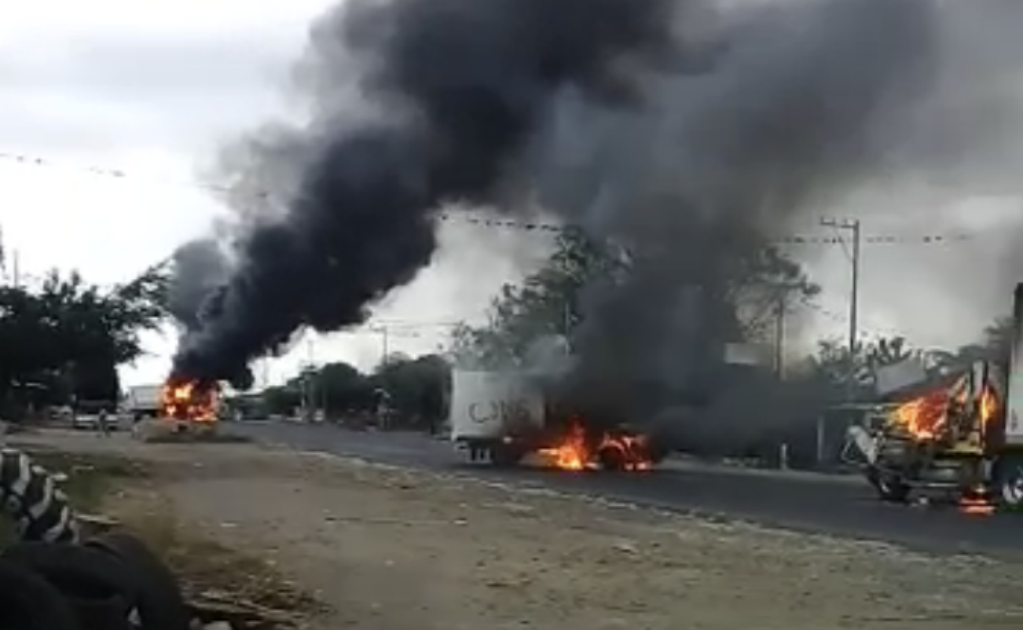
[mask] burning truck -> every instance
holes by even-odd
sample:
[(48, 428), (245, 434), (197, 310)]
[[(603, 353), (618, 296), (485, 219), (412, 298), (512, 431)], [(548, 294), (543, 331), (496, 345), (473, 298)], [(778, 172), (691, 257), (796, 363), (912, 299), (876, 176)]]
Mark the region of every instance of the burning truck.
[(884, 501), (905, 501), (914, 490), (953, 494), (968, 511), (987, 513), (998, 504), (1015, 509), (1023, 506), (1023, 425), (1020, 420), (1023, 413), (1023, 283), (1015, 291), (1013, 336), (1008, 372), (992, 361), (977, 361), (971, 367), (956, 374), (946, 383), (910, 400), (890, 406), (882, 416), (880, 425), (872, 429), (856, 426), (849, 428), (849, 442), (862, 456), (866, 477)]
[(653, 437), (624, 425), (611, 428), (593, 426), (577, 414), (563, 411), (535, 377), (527, 372), (454, 370), (453, 374), (449, 414), (452, 442), (468, 463), (479, 465), (513, 466), (529, 455), (535, 456), (542, 465), (568, 470), (600, 470), (633, 471), (649, 469), (667, 454), (658, 447)]
[(195, 381), (179, 381), (171, 378), (163, 385), (161, 393), (161, 410), (160, 417), (174, 424), (177, 431), (214, 432), (218, 424), (219, 402), (219, 388), (215, 383), (206, 385)]

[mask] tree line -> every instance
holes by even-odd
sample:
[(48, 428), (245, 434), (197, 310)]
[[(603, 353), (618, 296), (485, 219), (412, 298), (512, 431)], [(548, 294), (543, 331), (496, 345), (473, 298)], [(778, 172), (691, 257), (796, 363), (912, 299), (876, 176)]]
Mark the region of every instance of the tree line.
[(116, 367), (135, 360), (144, 354), (139, 335), (148, 330), (157, 330), (164, 319), (167, 278), (165, 267), (155, 266), (129, 282), (105, 288), (87, 282), (77, 273), (49, 272), (39, 283), (32, 286), (10, 285), (0, 287), (0, 410), (3, 418), (17, 418), (30, 410), (85, 401), (116, 404), (121, 390)]
[[(568, 332), (584, 317), (581, 294), (594, 277), (624, 277), (636, 261), (626, 252), (571, 230), (561, 233), (547, 262), (521, 282), (504, 285), (492, 302), (486, 326), (459, 325), (453, 332), (446, 354), (414, 358), (392, 354), (371, 374), (363, 374), (345, 363), (333, 363), (305, 371), (279, 386), (271, 387), (260, 396), (260, 413), (293, 414), (297, 409), (316, 410), (331, 418), (387, 412), (395, 423), (422, 428), (436, 427), (442, 421), (452, 365), (485, 369), (520, 364), (537, 338)], [(7, 419), (26, 409), (84, 401), (117, 401), (121, 389), (116, 368), (142, 356), (140, 333), (158, 329), (166, 320), (168, 268), (158, 264), (127, 283), (104, 287), (88, 283), (79, 274), (50, 272), (37, 285), (0, 287), (0, 404)], [(785, 380), (793, 387), (811, 388), (826, 401), (870, 400), (874, 397), (872, 375), (877, 368), (915, 357), (935, 376), (960, 368), (981, 357), (1007, 363), (1012, 330), (1011, 318), (999, 318), (983, 331), (976, 343), (950, 350), (914, 349), (906, 338), (892, 337), (861, 344), (851, 352), (842, 340), (821, 340), (814, 352), (787, 367)], [(812, 302), (820, 289), (808, 279), (801, 266), (773, 247), (765, 247), (730, 266), (724, 299), (736, 316), (726, 323), (726, 332), (734, 341), (769, 342), (778, 303), (794, 306)], [(253, 397), (239, 397), (237, 405), (252, 407)], [(850, 386), (849, 374), (857, 376)]]
[[(533, 342), (541, 337), (568, 333), (582, 318), (580, 295), (593, 278), (629, 272), (627, 260), (613, 249), (577, 231), (565, 231), (556, 240), (554, 250), (544, 266), (518, 283), (505, 284), (492, 301), (486, 326), (459, 325), (453, 332), (449, 353), (455, 364), (484, 368), (522, 364)], [(1013, 323), (1010, 317), (999, 317), (982, 331), (977, 341), (954, 349), (916, 349), (905, 336), (888, 336), (860, 343), (852, 350), (842, 338), (818, 340), (815, 351), (794, 362), (786, 372), (790, 378), (808, 380), (832, 389), (836, 396), (848, 398), (850, 374), (855, 382), (851, 396), (858, 401), (873, 398), (874, 370), (916, 357), (933, 376), (957, 370), (980, 358), (1008, 363)], [(767, 246), (732, 269), (732, 276), (724, 281), (730, 287), (721, 298), (737, 316), (724, 333), (732, 341), (773, 345), (779, 303), (791, 308), (811, 304), (821, 289), (804, 274), (802, 267), (774, 247)]]
[(231, 403), (245, 415), (295, 416), (304, 414), (321, 416), (324, 420), (351, 423), (362, 421), (378, 423), (378, 416), (385, 416), (389, 426), (430, 431), (439, 431), (446, 415), (446, 403), (451, 375), (449, 363), (444, 357), (434, 354), (412, 358), (399, 352), (388, 356), (372, 373), (364, 374), (348, 363), (333, 362), (317, 367), (308, 367), (281, 385), (269, 387), (255, 396), (237, 396)]

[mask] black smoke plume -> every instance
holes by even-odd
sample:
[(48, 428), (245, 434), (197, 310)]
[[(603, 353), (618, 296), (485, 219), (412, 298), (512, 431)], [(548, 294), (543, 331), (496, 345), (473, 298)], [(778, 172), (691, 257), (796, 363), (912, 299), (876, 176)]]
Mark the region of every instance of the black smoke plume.
[[(634, 80), (647, 67), (673, 63), (675, 3), (668, 0), (349, 0), (314, 27), (306, 71), (311, 73), (314, 121), (291, 131), (286, 143), (304, 156), (295, 189), (277, 214), (248, 220), (236, 234), (230, 277), (208, 294), (196, 317), (191, 317), (174, 363), (174, 376), (249, 383), (247, 365), (252, 359), (275, 351), (303, 326), (327, 332), (362, 322), (368, 307), (396, 287), (409, 283), (435, 252), (434, 213), (444, 202), (499, 203), (506, 179), (560, 91), (570, 87), (608, 107), (635, 104), (640, 96)], [(337, 96), (352, 82), (370, 111), (348, 114), (349, 100)], [(178, 277), (183, 294), (200, 288), (203, 278)]]
[(765, 371), (734, 369), (725, 358), (728, 342), (743, 342), (737, 293), (746, 272), (768, 248), (771, 234), (783, 234), (800, 221), (812, 224), (850, 190), (894, 171), (892, 156), (907, 144), (901, 133), (927, 99), (937, 67), (938, 35), (935, 4), (926, 0), (795, 0), (743, 4), (722, 12), (708, 28), (722, 44), (712, 70), (697, 76), (659, 75), (645, 85), (646, 108), (636, 111), (610, 111), (583, 99), (562, 99), (537, 154), (547, 158), (538, 168), (545, 205), (601, 239), (619, 243), (634, 252), (631, 268), (622, 281), (611, 283), (600, 277), (583, 293), (581, 323), (570, 335), (575, 365), (561, 386), (567, 399), (584, 405), (590, 422), (653, 421), (677, 427), (689, 442), (743, 444), (780, 423), (790, 422), (804, 405), (820, 402), (787, 395), (769, 373), (765, 383), (739, 377)]

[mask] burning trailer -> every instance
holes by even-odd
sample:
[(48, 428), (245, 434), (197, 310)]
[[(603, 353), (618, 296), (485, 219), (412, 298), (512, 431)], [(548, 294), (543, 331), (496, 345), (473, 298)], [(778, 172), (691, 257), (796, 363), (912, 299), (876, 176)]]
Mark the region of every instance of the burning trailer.
[(990, 513), (998, 505), (1015, 509), (1023, 506), (1023, 427), (1020, 422), (1023, 400), (1023, 359), (1021, 327), (1023, 323), (1023, 283), (1015, 291), (1013, 341), (1008, 373), (991, 361), (979, 361), (960, 373), (948, 384), (933, 389), (908, 401), (888, 406), (878, 427), (872, 429), (856, 426), (849, 429), (849, 442), (862, 455), (866, 477), (884, 501), (905, 501), (914, 490), (953, 494), (967, 512)]
[(544, 466), (567, 470), (604, 470), (629, 471), (648, 470), (666, 455), (657, 447), (652, 437), (623, 425), (610, 428), (591, 425), (580, 415), (561, 411), (534, 376), (526, 372), (454, 370), (453, 374), (449, 416), (452, 442), (468, 463), (479, 465), (513, 466), (519, 463), (528, 455), (533, 455)]

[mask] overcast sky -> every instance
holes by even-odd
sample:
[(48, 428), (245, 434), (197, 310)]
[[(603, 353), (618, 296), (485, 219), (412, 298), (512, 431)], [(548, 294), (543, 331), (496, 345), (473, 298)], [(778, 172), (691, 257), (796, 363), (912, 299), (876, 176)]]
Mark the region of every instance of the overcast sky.
[[(225, 141), (282, 110), (290, 65), (300, 52), (309, 22), (329, 5), (322, 0), (280, 0), (256, 3), (233, 0), (151, 0), (143, 3), (114, 0), (45, 0), (26, 4), (12, 3), (0, 10), (0, 223), (6, 248), (18, 251), (21, 273), (28, 281), (50, 268), (79, 269), (90, 282), (111, 283), (126, 280), (170, 254), (182, 241), (203, 233), (222, 208), (197, 177)], [(508, 238), (465, 225), (446, 228), (443, 241), (453, 243), (415, 285), (379, 308), (383, 320), (443, 325), (466, 316), (478, 320), (488, 297), (514, 270), (515, 256), (488, 257), (485, 252), (506, 242), (509, 254), (516, 250)], [(384, 345), (381, 333), (363, 332), (317, 341), (313, 360), (345, 359), (369, 370), (379, 359)], [(168, 369), (175, 336), (146, 338), (153, 356), (123, 371), (127, 384), (162, 380)], [(394, 327), (388, 340), (389, 350), (415, 353), (435, 350), (446, 329), (441, 325)], [(270, 362), (270, 380), (287, 378), (309, 354), (304, 342), (284, 359)], [(457, 270), (477, 270), (493, 282), (465, 282)], [(484, 238), (487, 246), (471, 247)]]
[[(309, 21), (330, 4), (321, 0), (268, 0), (257, 3), (234, 0), (90, 0), (37, 0), (31, 3), (8, 2), (0, 11), (0, 226), (7, 249), (18, 251), (21, 271), (28, 278), (49, 268), (78, 269), (92, 282), (109, 283), (125, 280), (168, 255), (181, 242), (204, 232), (221, 209), (212, 195), (197, 184), (196, 174), (209, 164), (224, 141), (284, 109), (288, 69), (300, 51)], [(934, 282), (937, 270), (972, 264), (980, 275), (987, 266), (999, 264), (996, 248), (984, 242), (1020, 210), (1016, 198), (978, 200), (965, 198), (949, 201), (938, 222), (933, 214), (905, 213), (891, 220), (875, 217), (864, 233), (906, 235), (909, 241), (925, 234), (979, 232), (972, 240), (941, 245), (866, 245), (863, 272), (863, 327), (868, 332), (914, 331), (924, 345), (962, 339), (977, 329), (977, 309), (945, 296), (950, 283)], [(501, 236), (476, 227), (453, 225), (442, 236), (449, 245), (416, 283), (380, 308), (381, 319), (443, 324), (464, 317), (478, 320), (487, 301), (503, 280), (514, 277), (522, 236)], [(840, 332), (847, 307), (848, 260), (839, 245), (797, 249), (827, 287), (821, 304), (830, 315), (815, 318), (814, 332)], [(314, 360), (343, 359), (369, 370), (380, 357), (383, 335), (364, 332), (337, 336), (316, 346)], [(124, 371), (127, 384), (163, 380), (175, 339), (149, 339), (151, 357)], [(393, 331), (389, 349), (414, 353), (434, 350), (443, 338), (443, 327), (422, 325)], [(305, 343), (288, 357), (271, 363), (271, 381), (289, 377), (309, 350)], [(984, 294), (998, 302), (1005, 308), (1012, 287), (993, 287)], [(808, 220), (806, 234), (829, 234)], [(872, 204), (868, 194), (853, 211)], [(893, 280), (895, 270), (905, 277), (904, 281)]]

